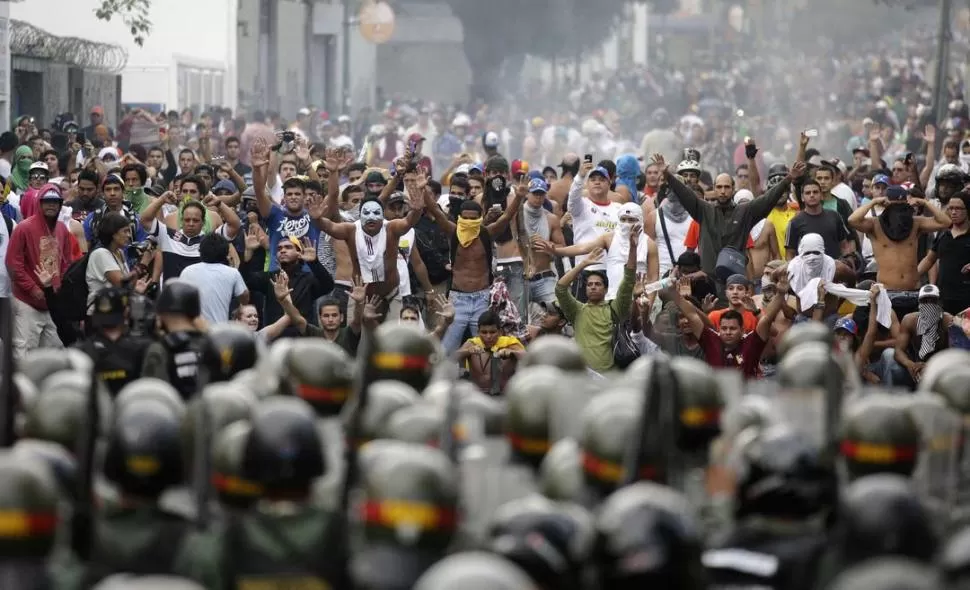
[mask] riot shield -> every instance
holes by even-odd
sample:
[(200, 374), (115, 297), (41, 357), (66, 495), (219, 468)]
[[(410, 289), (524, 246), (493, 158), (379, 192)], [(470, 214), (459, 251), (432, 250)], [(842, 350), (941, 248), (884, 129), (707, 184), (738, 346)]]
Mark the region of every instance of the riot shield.
[(927, 392), (919, 392), (907, 398), (909, 411), (917, 422), (921, 432), (921, 449), (916, 469), (913, 476), (913, 485), (933, 513), (941, 515), (949, 515), (953, 509), (958, 507), (960, 499), (961, 436), (962, 422), (960, 415), (947, 406), (943, 397)]
[(487, 526), (497, 508), (507, 502), (527, 496), (536, 492), (536, 482), (531, 468), (510, 463), (510, 448), (504, 438), (490, 437), (465, 448), (460, 464), (461, 476), (462, 528), (463, 536), (475, 542), (484, 540)]

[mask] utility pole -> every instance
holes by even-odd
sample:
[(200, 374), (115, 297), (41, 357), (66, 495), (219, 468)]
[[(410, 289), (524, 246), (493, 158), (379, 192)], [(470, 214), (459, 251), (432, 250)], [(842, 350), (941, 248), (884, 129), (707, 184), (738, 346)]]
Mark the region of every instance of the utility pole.
[(952, 9), (952, 0), (942, 0), (938, 34), (938, 43), (936, 59), (934, 111), (937, 128), (942, 128), (947, 112), (947, 75), (951, 33), (950, 22), (950, 17)]
[(351, 112), (350, 67), (351, 69), (350, 44), (351, 26), (352, 22), (351, 9), (351, 0), (343, 0), (342, 45), (341, 55), (342, 59), (342, 81), (341, 85), (342, 91), (342, 114), (350, 116)]

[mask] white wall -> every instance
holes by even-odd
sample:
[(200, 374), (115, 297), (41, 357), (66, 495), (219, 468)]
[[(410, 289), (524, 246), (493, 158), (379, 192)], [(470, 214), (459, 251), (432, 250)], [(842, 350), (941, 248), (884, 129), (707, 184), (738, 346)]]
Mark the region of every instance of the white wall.
[(97, 42), (118, 44), (128, 51), (128, 64), (123, 76), (122, 102), (163, 102), (170, 108), (179, 108), (178, 95), (176, 65), (220, 70), (223, 74), (223, 103), (234, 109), (236, 105), (236, 46), (237, 0), (153, 0), (150, 15), (153, 27), (143, 47), (138, 47), (120, 18), (116, 17), (110, 22), (99, 21), (95, 15), (98, 0), (24, 0), (10, 5), (10, 18), (23, 21), (58, 36), (81, 37)]

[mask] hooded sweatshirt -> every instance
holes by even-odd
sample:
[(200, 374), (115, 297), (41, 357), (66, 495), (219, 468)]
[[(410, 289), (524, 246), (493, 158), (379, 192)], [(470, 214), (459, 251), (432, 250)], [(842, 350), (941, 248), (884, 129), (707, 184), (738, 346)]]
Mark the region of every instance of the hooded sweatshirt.
[(10, 178), (11, 183), (14, 191), (21, 194), (28, 187), (30, 166), (33, 164), (33, 153), (31, 147), (22, 144), (15, 152)]
[[(35, 268), (43, 260), (52, 260), (51, 266), (60, 270), (53, 278), (53, 286), (56, 292), (60, 287), (62, 278), (73, 260), (70, 233), (66, 225), (57, 221), (48, 222), (40, 208), (36, 214), (17, 225), (10, 239), (6, 260), (7, 269), (12, 281), (12, 289), (14, 297), (38, 310), (44, 311), (48, 309), (41, 285), (35, 274)], [(49, 184), (40, 189), (41, 195), (53, 190), (60, 195), (60, 188)]]
[(640, 196), (637, 191), (636, 184), (637, 178), (640, 172), (640, 167), (639, 162), (635, 156), (627, 154), (619, 157), (616, 162), (616, 182), (617, 186), (624, 186), (628, 189), (632, 202), (636, 204), (640, 204)]

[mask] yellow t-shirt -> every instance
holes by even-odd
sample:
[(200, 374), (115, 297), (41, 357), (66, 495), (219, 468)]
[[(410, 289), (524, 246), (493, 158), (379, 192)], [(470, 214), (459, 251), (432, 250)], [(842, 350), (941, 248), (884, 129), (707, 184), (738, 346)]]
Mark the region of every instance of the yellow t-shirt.
[(766, 218), (773, 225), (778, 242), (778, 249), (784, 259), (785, 254), (785, 239), (789, 223), (800, 211), (791, 207), (787, 207), (781, 210), (777, 208), (773, 208)]
[[(494, 346), (488, 351), (493, 353), (503, 349), (515, 346), (523, 346), (521, 342), (516, 337), (510, 336), (499, 336)], [(486, 348), (480, 337), (476, 336), (467, 340), (484, 349)], [(466, 368), (470, 368), (467, 360), (466, 362)]]

